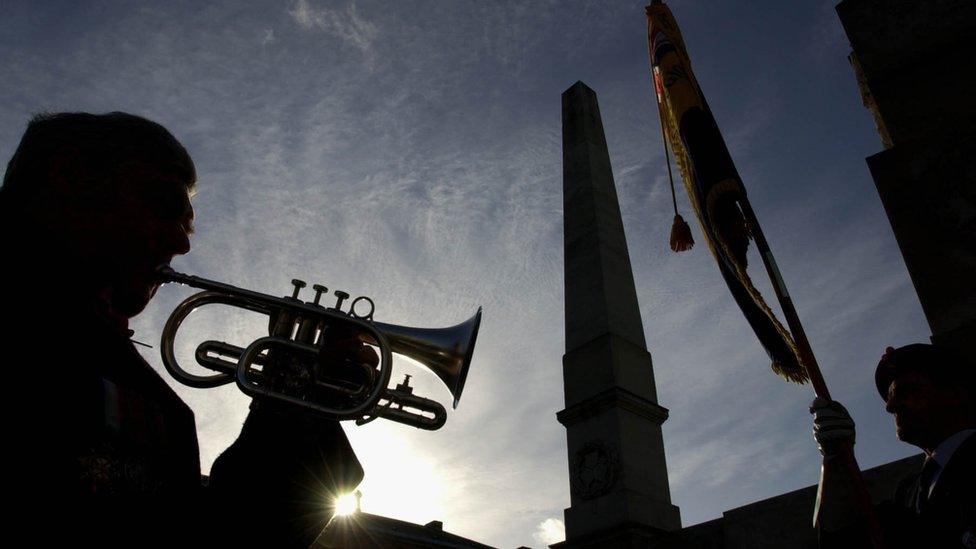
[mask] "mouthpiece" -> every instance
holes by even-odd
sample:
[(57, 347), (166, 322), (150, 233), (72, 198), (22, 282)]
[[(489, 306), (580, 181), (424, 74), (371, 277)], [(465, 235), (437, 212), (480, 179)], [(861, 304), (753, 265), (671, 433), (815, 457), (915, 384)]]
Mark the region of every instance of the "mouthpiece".
[(156, 274), (157, 280), (161, 283), (176, 283), (193, 286), (195, 277), (177, 272), (168, 265), (162, 265), (156, 269)]

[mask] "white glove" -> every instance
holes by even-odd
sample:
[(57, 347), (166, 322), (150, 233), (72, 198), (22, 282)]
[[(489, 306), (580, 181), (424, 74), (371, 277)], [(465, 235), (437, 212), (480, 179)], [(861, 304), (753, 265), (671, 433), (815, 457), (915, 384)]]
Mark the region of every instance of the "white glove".
[(840, 447), (844, 442), (852, 448), (855, 442), (855, 424), (849, 413), (843, 405), (838, 402), (817, 397), (813, 401), (810, 406), (810, 412), (814, 417), (813, 435), (819, 446), (819, 450), (824, 457), (834, 457), (838, 452)]

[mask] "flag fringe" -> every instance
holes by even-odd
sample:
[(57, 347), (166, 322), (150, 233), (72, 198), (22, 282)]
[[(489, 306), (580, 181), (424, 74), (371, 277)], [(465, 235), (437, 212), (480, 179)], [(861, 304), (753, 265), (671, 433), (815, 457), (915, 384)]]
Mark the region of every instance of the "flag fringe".
[(809, 377), (805, 368), (801, 366), (800, 368), (792, 367), (785, 367), (782, 363), (773, 361), (771, 364), (771, 368), (774, 373), (785, 380), (794, 383), (802, 385), (809, 381)]

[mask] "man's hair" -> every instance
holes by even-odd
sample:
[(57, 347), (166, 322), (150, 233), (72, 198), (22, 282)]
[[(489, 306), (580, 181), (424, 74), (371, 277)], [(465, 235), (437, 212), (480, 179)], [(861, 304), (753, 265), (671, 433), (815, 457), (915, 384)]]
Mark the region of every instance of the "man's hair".
[(103, 114), (75, 113), (48, 113), (35, 115), (30, 121), (18, 147), (8, 164), (0, 194), (5, 201), (13, 201), (42, 192), (50, 185), (50, 172), (53, 161), (61, 155), (70, 154), (80, 159), (88, 173), (97, 181), (112, 178), (120, 165), (130, 162), (138, 162), (150, 166), (174, 170), (190, 191), (194, 188), (196, 180), (195, 166), (186, 150), (169, 131), (159, 124), (141, 117), (121, 112)]

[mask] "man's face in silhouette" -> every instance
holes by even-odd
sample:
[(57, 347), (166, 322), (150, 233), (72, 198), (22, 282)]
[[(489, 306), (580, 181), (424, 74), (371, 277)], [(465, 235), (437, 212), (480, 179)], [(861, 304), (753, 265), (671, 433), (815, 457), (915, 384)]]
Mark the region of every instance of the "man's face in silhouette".
[(193, 213), (186, 181), (181, 181), (178, 170), (131, 161), (119, 167), (115, 176), (115, 193), (107, 216), (98, 224), (99, 228), (91, 245), (95, 247), (93, 256), (106, 258), (109, 267), (106, 276), (108, 298), (114, 310), (126, 317), (134, 316), (143, 310), (158, 288), (155, 272), (159, 266), (168, 264), (174, 256), (187, 253), (190, 249), (189, 237), (192, 232)]
[(897, 375), (889, 385), (886, 401), (886, 410), (894, 416), (897, 435), (900, 440), (930, 451), (934, 449), (946, 436), (953, 434), (960, 413), (969, 405), (966, 391), (936, 381), (930, 376), (922, 372), (908, 370)]

